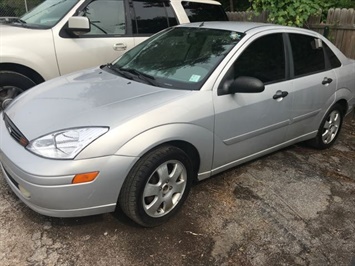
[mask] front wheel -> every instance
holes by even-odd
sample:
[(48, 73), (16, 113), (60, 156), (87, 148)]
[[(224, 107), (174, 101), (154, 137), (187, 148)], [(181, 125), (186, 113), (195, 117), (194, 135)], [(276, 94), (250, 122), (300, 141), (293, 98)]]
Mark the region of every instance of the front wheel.
[(0, 110), (1, 110), (5, 109), (8, 104), (18, 95), (24, 91), (36, 85), (36, 83), (29, 78), (19, 73), (11, 71), (0, 71)]
[(148, 227), (152, 227), (157, 226), (165, 222), (179, 210), (187, 197), (192, 183), (193, 175), (193, 171), (191, 162), (188, 156), (179, 148), (172, 146), (163, 146), (148, 153), (139, 160), (128, 175), (123, 185), (119, 198), (119, 204), (124, 213), (134, 221), (143, 226)]
[(328, 148), (334, 144), (340, 132), (343, 120), (343, 109), (341, 105), (335, 104), (327, 113), (325, 117), (321, 123), (316, 137), (309, 141), (310, 145), (318, 149), (324, 149)]

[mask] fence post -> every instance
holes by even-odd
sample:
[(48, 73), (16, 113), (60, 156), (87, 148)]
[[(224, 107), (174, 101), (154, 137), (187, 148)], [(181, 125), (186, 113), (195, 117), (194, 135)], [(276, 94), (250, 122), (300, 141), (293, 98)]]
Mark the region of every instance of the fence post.
[(324, 29), (323, 36), (328, 39), (329, 34), (329, 30), (330, 30), (328, 26), (325, 26)]

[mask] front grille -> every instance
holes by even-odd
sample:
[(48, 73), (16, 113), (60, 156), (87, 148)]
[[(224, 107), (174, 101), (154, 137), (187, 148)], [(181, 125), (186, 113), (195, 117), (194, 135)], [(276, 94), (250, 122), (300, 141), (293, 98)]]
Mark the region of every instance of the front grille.
[(8, 172), (5, 168), (4, 169), (3, 167), (4, 171), (11, 182), (18, 188), (19, 188), (19, 185)]
[(28, 141), (27, 139), (21, 132), (14, 124), (6, 114), (4, 112), (4, 117), (3, 117), (5, 124), (6, 127), (9, 133), (17, 142), (23, 146), (27, 146), (29, 142)]

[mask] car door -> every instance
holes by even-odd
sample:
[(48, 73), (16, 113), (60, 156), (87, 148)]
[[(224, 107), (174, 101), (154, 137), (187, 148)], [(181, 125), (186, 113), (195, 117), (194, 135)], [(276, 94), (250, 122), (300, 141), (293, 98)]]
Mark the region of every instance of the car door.
[[(292, 105), (293, 107), (291, 114), (291, 124), (286, 137), (291, 140), (310, 134), (318, 129), (322, 119), (330, 106), (334, 103), (336, 87), (336, 76), (334, 70), (332, 70), (331, 61), (327, 56), (326, 48), (330, 54), (331, 50), (321, 40), (313, 36), (301, 34), (290, 33), (289, 36), (292, 52), (292, 67), (293, 89), (291, 93), (293, 101)], [(340, 62), (335, 62), (336, 66), (340, 66)]]
[(65, 26), (57, 32), (53, 32), (57, 56), (58, 65), (61, 75), (72, 72), (77, 70), (111, 62), (123, 54), (127, 50), (131, 48), (135, 45), (127, 18), (125, 1), (121, 0), (96, 0), (86, 2), (76, 13), (79, 16), (85, 16), (89, 18), (91, 27), (90, 32), (79, 36), (73, 36), (66, 33)]
[(285, 141), (286, 132), (289, 124), (290, 112), (292, 101), (287, 92), (291, 89), (292, 82), (287, 79), (286, 55), (284, 45), (284, 35), (280, 33), (274, 34), (267, 34), (250, 41), (249, 44), (234, 61), (227, 66), (227, 70), (218, 86), (223, 87), (225, 83), (232, 78), (234, 79), (241, 76), (248, 76), (257, 78), (265, 83), (265, 90), (260, 93), (239, 93), (223, 95), (218, 95), (218, 90), (214, 92), (215, 124), (214, 159), (213, 170), (218, 172), (233, 165), (241, 162), (245, 159), (258, 154), (263, 151), (269, 150)]

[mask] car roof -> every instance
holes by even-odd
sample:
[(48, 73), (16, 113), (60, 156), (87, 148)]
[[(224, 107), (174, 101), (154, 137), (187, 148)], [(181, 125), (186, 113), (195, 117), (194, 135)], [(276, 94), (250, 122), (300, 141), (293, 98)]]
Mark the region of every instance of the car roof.
[[(193, 2), (197, 3), (206, 4), (221, 5), (221, 3), (217, 1), (213, 0), (190, 0), (187, 2)], [(181, 2), (185, 0), (183, 0), (170, 0), (170, 2)]]
[[(247, 22), (227, 21), (208, 21), (204, 22), (196, 22), (187, 24), (183, 24), (180, 26), (185, 27), (202, 27), (214, 29), (217, 29), (233, 31), (244, 33), (253, 30), (253, 32), (258, 31), (256, 32), (261, 31), (275, 29), (282, 31), (296, 31), (301, 33), (310, 32), (309, 30), (292, 27), (276, 25), (277, 24), (272, 24), (252, 22)], [(315, 32), (311, 33), (315, 34)]]

